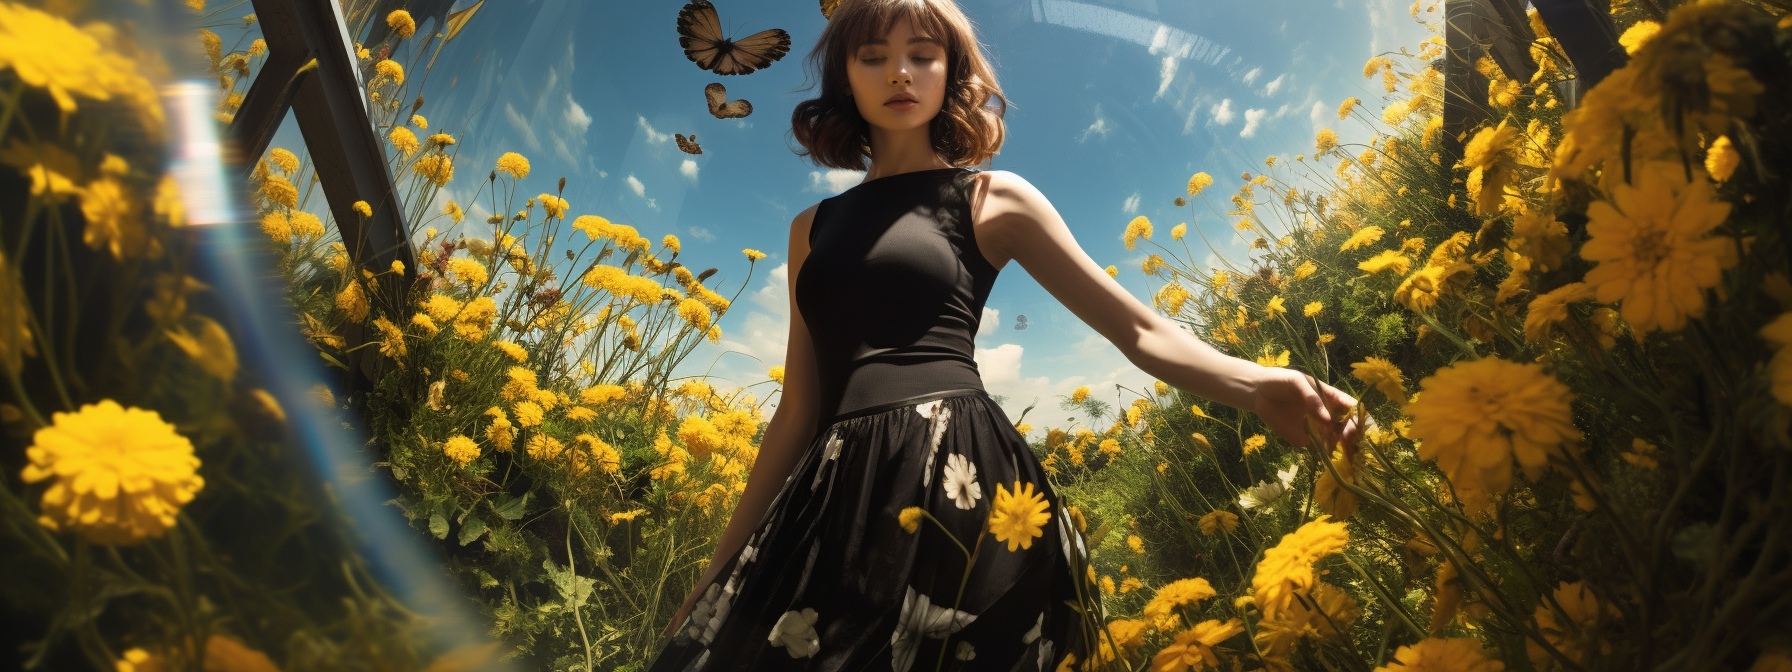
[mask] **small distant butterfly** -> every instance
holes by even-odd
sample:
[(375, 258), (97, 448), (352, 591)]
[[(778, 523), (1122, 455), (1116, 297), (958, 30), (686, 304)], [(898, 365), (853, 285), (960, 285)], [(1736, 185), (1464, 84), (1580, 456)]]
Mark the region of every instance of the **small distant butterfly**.
[(820, 10), (826, 19), (831, 19), (831, 15), (838, 7), (840, 0), (820, 0)]
[(707, 0), (694, 0), (682, 8), (678, 16), (677, 27), (681, 45), (688, 59), (703, 69), (722, 75), (747, 74), (769, 66), (787, 53), (791, 43), (790, 35), (782, 29), (771, 29), (752, 34), (738, 41), (725, 37), (714, 5)]
[(720, 83), (710, 83), (704, 90), (709, 112), (718, 119), (742, 118), (750, 115), (753, 110), (751, 103), (743, 99), (728, 101), (726, 87)]
[(1025, 330), (1028, 326), (1028, 321), (1025, 315), (1017, 315), (1014, 330)]
[(720, 269), (713, 267), (707, 269), (696, 276), (696, 280), (700, 282), (715, 274)]
[(697, 144), (696, 139), (694, 134), (688, 138), (682, 134), (675, 133), (675, 141), (679, 149), (686, 153), (695, 155), (703, 153), (701, 147)]

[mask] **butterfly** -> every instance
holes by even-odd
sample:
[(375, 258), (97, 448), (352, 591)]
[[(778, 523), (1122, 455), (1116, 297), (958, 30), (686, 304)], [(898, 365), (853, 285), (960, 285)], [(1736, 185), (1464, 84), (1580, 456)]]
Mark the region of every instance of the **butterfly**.
[(825, 19), (831, 19), (831, 15), (839, 6), (841, 0), (820, 0), (820, 10)]
[(725, 86), (720, 83), (711, 83), (706, 86), (704, 90), (708, 107), (711, 114), (719, 119), (741, 118), (750, 115), (753, 109), (751, 103), (743, 99), (727, 101), (727, 92)]
[(787, 53), (791, 43), (790, 35), (782, 29), (771, 29), (752, 34), (737, 42), (725, 37), (714, 5), (707, 0), (694, 0), (682, 8), (678, 16), (677, 27), (680, 43), (688, 59), (704, 69), (723, 75), (747, 74), (769, 66)]
[(696, 139), (694, 134), (688, 137), (680, 133), (675, 133), (675, 141), (679, 149), (686, 153), (695, 155), (703, 153), (701, 147), (697, 144)]
[(1018, 315), (1014, 327), (1015, 330), (1025, 330), (1028, 326), (1028, 321), (1025, 315)]

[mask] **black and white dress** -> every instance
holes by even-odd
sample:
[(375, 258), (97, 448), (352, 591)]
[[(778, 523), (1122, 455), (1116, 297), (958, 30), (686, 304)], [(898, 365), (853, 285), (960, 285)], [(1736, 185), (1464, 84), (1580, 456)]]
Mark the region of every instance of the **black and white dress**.
[[(985, 393), (972, 354), (982, 309), (998, 272), (977, 249), (967, 197), (977, 170), (952, 168), (900, 173), (864, 183), (820, 203), (810, 231), (810, 252), (798, 275), (795, 296), (815, 344), (824, 421), (748, 541), (725, 565), (649, 670), (653, 672), (748, 670), (878, 671), (965, 670), (1054, 671), (1068, 653), (1087, 661), (1089, 634), (1101, 626), (1099, 599), (1087, 581), (1087, 549), (1033, 453), (1000, 407)], [(1050, 518), (1024, 548), (981, 533), (1000, 485), (1012, 492), (1018, 482), (1043, 498)], [(922, 518), (915, 533), (904, 530), (898, 515), (905, 507), (921, 507), (951, 531)], [(976, 554), (967, 574), (967, 552)]]

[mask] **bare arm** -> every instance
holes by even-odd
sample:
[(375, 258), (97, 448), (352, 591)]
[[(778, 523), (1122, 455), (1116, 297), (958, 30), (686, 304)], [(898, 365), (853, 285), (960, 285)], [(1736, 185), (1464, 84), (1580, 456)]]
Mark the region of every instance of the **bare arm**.
[(986, 243), (1022, 265), (1047, 291), (1110, 342), (1143, 371), (1175, 387), (1233, 407), (1258, 413), (1280, 436), (1297, 446), (1307, 444), (1304, 417), (1310, 414), (1324, 424), (1332, 421), (1331, 409), (1348, 408), (1355, 400), (1323, 383), (1292, 370), (1265, 366), (1224, 354), (1134, 298), (1085, 253), (1051, 203), (1027, 181), (1007, 171), (989, 171), (987, 196), (982, 200), (980, 233), (988, 231)]
[(815, 208), (813, 206), (798, 215), (791, 225), (788, 253), (790, 322), (783, 387), (779, 404), (767, 425), (756, 460), (749, 474), (745, 490), (718, 542), (708, 567), (668, 627), (667, 634), (680, 623), (699, 597), (718, 576), (727, 559), (740, 549), (761, 520), (791, 473), (804, 448), (812, 441), (819, 413), (818, 380), (812, 341), (795, 300), (796, 278), (808, 253), (807, 239)]

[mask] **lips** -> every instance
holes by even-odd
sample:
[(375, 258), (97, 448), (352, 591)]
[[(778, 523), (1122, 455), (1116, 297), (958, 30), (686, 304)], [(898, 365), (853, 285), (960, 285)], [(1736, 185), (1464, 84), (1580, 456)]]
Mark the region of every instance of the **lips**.
[(919, 102), (911, 95), (907, 94), (897, 94), (886, 101), (885, 105), (898, 105), (904, 103), (915, 103)]

